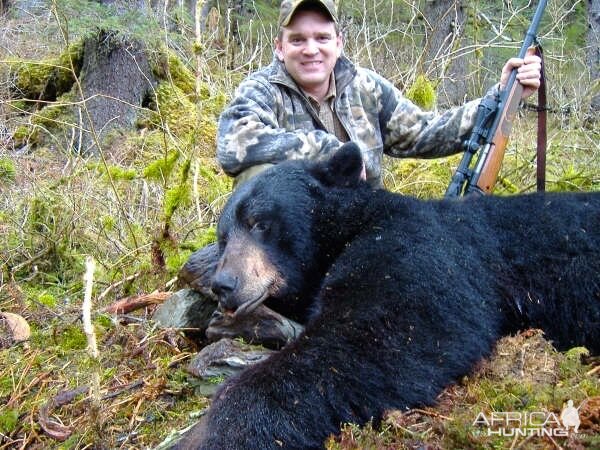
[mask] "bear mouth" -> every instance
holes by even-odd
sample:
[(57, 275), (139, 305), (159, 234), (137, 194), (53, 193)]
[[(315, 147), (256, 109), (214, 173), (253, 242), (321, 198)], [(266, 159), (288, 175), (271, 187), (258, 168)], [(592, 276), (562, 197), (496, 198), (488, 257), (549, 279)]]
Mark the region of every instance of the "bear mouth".
[(242, 303), (238, 308), (234, 310), (228, 309), (224, 310), (224, 313), (235, 319), (249, 314), (253, 311), (267, 299), (269, 295), (269, 291), (264, 289), (264, 292), (256, 298), (252, 300)]

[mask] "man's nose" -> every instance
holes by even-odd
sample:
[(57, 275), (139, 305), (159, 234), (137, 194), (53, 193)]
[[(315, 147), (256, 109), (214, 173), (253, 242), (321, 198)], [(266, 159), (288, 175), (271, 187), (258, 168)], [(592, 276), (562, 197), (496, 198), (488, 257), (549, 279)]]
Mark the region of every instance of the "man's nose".
[(307, 55), (314, 55), (318, 53), (319, 51), (318, 45), (316, 41), (312, 39), (308, 39), (306, 42), (305, 48), (304, 49), (304, 53)]

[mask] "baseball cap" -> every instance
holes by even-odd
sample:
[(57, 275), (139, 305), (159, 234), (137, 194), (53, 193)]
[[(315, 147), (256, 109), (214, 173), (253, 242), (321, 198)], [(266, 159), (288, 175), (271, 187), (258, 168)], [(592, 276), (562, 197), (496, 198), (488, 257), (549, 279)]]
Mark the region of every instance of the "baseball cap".
[(316, 4), (322, 6), (329, 14), (334, 22), (338, 24), (338, 19), (335, 4), (333, 0), (281, 0), (279, 19), (278, 23), (280, 27), (289, 25), (292, 18), (299, 6), (306, 3)]

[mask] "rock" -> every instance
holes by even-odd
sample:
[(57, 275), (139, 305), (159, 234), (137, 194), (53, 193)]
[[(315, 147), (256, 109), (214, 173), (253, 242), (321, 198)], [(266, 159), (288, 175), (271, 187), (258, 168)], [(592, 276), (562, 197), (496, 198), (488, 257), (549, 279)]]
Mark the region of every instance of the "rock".
[(273, 353), (273, 351), (227, 338), (224, 338), (203, 348), (190, 362), (186, 369), (190, 373), (195, 376), (205, 379), (216, 377), (221, 377), (226, 378), (239, 372), (249, 366), (257, 363), (263, 360)]
[(183, 289), (176, 292), (168, 298), (165, 302), (158, 306), (152, 318), (162, 327), (167, 328), (177, 328), (194, 329), (203, 334), (206, 330), (209, 324), (212, 315), (217, 307), (217, 303), (213, 300), (192, 289)]

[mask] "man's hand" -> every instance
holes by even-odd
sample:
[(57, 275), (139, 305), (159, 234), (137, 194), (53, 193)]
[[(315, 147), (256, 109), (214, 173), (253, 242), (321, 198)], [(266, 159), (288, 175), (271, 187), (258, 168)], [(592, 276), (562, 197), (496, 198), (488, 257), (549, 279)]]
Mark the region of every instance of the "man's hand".
[(527, 54), (524, 59), (516, 58), (510, 58), (503, 67), (500, 82), (500, 89), (504, 89), (509, 78), (512, 69), (517, 67), (517, 79), (523, 86), (522, 100), (533, 94), (540, 87), (541, 71), (541, 60), (538, 56)]

